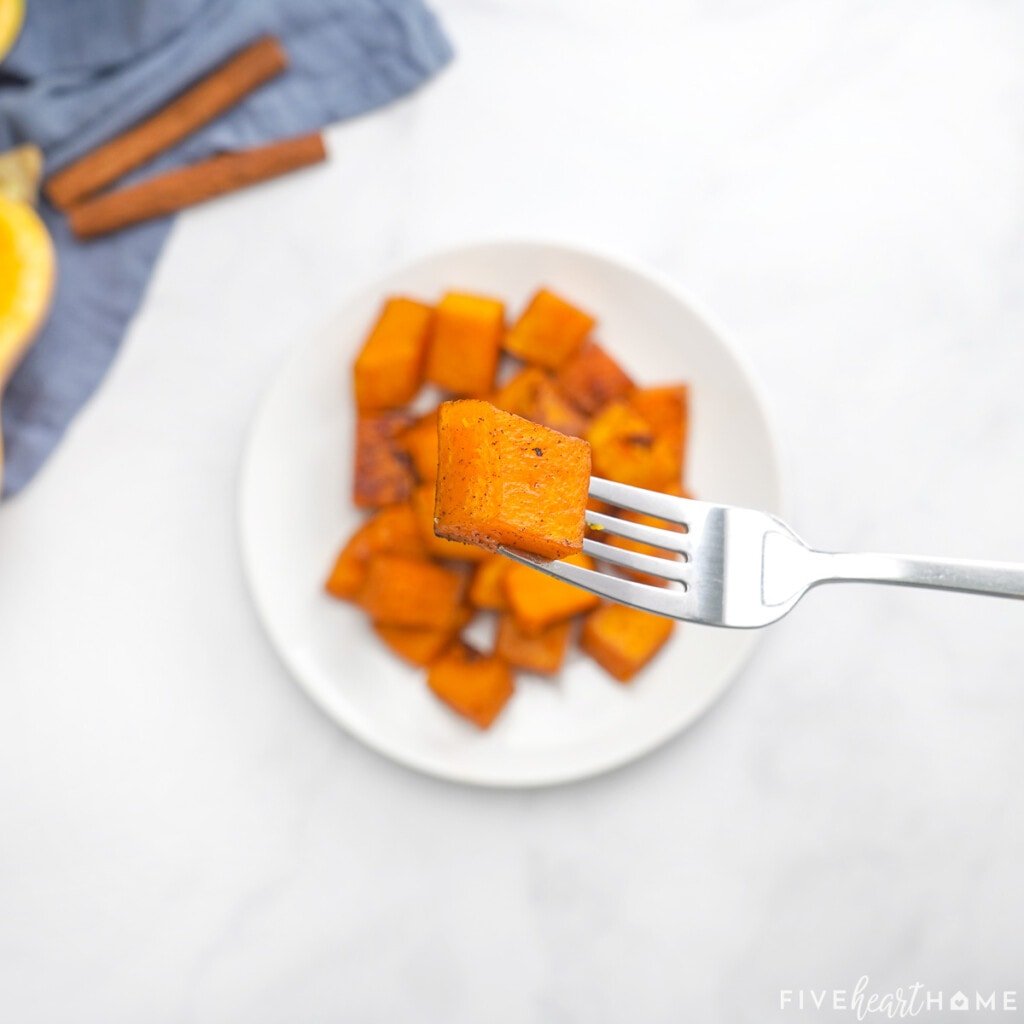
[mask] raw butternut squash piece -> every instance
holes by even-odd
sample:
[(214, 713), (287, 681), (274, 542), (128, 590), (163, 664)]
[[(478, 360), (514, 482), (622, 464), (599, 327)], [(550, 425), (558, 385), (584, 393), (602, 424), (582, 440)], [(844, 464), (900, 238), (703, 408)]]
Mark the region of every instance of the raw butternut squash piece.
[(656, 490), (667, 484), (680, 478), (681, 466), (675, 446), (665, 438), (658, 435), (645, 418), (626, 400), (620, 399), (608, 404), (591, 423), (586, 436), (592, 446), (593, 475), (627, 484)]
[(413, 494), (412, 503), (421, 537), (428, 554), (437, 558), (476, 562), (481, 562), (489, 556), (487, 551), (475, 545), (444, 539), (434, 533), (435, 486), (432, 482), (417, 487)]
[(482, 396), (490, 393), (494, 385), (504, 327), (504, 304), (498, 300), (470, 294), (447, 293), (437, 306), (427, 361), (426, 378), (443, 389), (462, 395)]
[(595, 319), (547, 289), (540, 289), (505, 338), (505, 350), (527, 362), (553, 369), (558, 368), (579, 349), (595, 323)]
[(595, 414), (610, 401), (624, 396), (634, 388), (633, 382), (614, 359), (595, 342), (589, 341), (557, 371), (555, 381), (562, 393), (583, 412), (591, 416)]
[(388, 409), (403, 406), (414, 398), (421, 386), (433, 312), (430, 306), (407, 298), (398, 297), (387, 300), (378, 320), (365, 341), (354, 363), (354, 384), (357, 407), (365, 411)]
[(500, 620), (495, 652), (515, 667), (542, 674), (553, 674), (561, 668), (568, 645), (572, 623), (568, 620), (553, 625), (534, 633), (527, 632), (521, 629), (514, 615), (506, 612)]
[(465, 583), (463, 574), (425, 559), (389, 554), (380, 554), (370, 557), (366, 578), (360, 596), (360, 603), (374, 622), (397, 626), (440, 629), (456, 628), (461, 622), (463, 611), (462, 599)]
[(431, 690), (447, 705), (482, 729), (488, 729), (512, 695), (515, 682), (509, 666), (501, 657), (484, 655), (462, 643), (458, 643), (435, 661), (428, 670), (427, 683)]
[(581, 648), (616, 679), (622, 682), (629, 682), (643, 666), (647, 664), (669, 639), (675, 623), (670, 619), (618, 604), (605, 604), (585, 618), (580, 640)]
[(504, 588), (505, 576), (514, 563), (502, 554), (490, 555), (477, 566), (470, 584), (468, 598), (471, 605), (475, 608), (495, 611), (502, 610), (508, 606)]
[(503, 411), (479, 399), (443, 403), (439, 409), (439, 462), (434, 528), (439, 537), (476, 544), (492, 550), (503, 545), (555, 559), (582, 549), (584, 518), (590, 474), (589, 445), (578, 438), (572, 438)]
[(670, 385), (633, 390), (628, 399), (630, 404), (649, 424), (657, 436), (661, 438), (680, 467), (676, 482), (682, 479), (688, 427), (689, 388), (685, 385)]
[[(412, 628), (375, 623), (374, 630), (380, 638), (393, 652), (406, 661), (418, 667), (428, 667), (451, 645), (458, 633), (460, 627), (445, 629)], [(469, 614), (463, 615), (463, 623), (468, 622)]]
[(410, 458), (399, 444), (399, 436), (411, 423), (412, 417), (403, 412), (392, 411), (359, 416), (356, 427), (356, 448), (354, 464), (354, 503), (363, 509), (395, 504), (407, 500), (412, 492), (414, 482)]
[(411, 459), (420, 483), (432, 483), (436, 480), (438, 451), (437, 426), (437, 411), (433, 410), (422, 417), (400, 435), (399, 442)]
[(342, 599), (355, 600), (365, 581), (369, 559), (375, 554), (382, 553), (401, 554), (420, 558), (426, 553), (412, 506), (405, 503), (383, 508), (360, 526), (352, 535), (339, 554), (325, 584), (325, 589), (334, 596)]
[[(535, 633), (579, 613), (591, 610), (599, 604), (598, 596), (566, 582), (554, 578), (530, 566), (517, 563), (510, 568), (505, 581), (506, 597), (520, 627), (524, 632)], [(595, 568), (592, 559), (582, 553), (567, 557), (563, 561), (590, 569)]]

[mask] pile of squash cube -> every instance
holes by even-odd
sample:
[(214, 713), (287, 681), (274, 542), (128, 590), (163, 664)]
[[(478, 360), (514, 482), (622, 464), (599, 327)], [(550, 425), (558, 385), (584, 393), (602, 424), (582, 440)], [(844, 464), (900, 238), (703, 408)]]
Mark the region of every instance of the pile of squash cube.
[[(327, 593), (361, 607), (382, 643), (402, 660), (425, 670), (428, 687), (453, 710), (484, 729), (492, 723), (513, 694), (517, 672), (552, 678), (559, 673), (573, 640), (618, 682), (629, 682), (666, 643), (674, 625), (670, 620), (612, 603), (482, 547), (442, 538), (435, 533), (435, 489), (438, 471), (438, 404), (456, 396), (487, 400), (494, 408), (589, 443), (593, 475), (682, 496), (687, 426), (687, 389), (683, 383), (639, 388), (615, 358), (593, 337), (594, 318), (550, 290), (540, 289), (511, 326), (502, 300), (475, 294), (446, 293), (435, 306), (406, 297), (387, 299), (355, 362), (353, 372), (356, 415), (353, 502), (369, 514), (341, 550), (326, 582)], [(497, 616), (492, 649), (480, 651), (462, 639), (467, 625), (478, 615)], [(666, 558), (666, 551), (608, 536), (606, 541)], [(662, 528), (668, 524), (632, 513), (601, 509)], [(593, 568), (590, 557), (576, 552), (568, 560)]]

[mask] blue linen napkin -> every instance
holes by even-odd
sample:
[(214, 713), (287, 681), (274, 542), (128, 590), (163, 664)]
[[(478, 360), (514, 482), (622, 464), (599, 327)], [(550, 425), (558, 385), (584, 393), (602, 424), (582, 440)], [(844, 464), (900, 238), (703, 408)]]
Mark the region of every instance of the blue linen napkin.
[[(290, 57), (290, 70), (246, 98), (241, 104), (124, 180), (128, 182), (226, 150), (252, 146), (319, 129), (327, 123), (362, 113), (412, 90), (447, 63), (453, 53), (434, 16), (417, 0), (29, 0), (24, 32), (0, 69), (0, 151), (27, 141), (42, 146), (50, 173), (140, 120), (259, 35), (279, 36)], [(44, 203), (42, 213), (58, 248), (58, 283), (49, 322), (8, 385), (3, 397), (4, 497), (12, 496), (32, 478), (104, 375), (141, 300), (154, 265), (170, 229), (170, 217), (83, 244), (73, 238), (63, 217)]]

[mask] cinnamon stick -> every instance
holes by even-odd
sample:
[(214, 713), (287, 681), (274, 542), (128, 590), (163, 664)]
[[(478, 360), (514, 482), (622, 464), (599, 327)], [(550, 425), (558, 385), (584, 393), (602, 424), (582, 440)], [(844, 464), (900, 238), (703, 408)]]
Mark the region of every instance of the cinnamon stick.
[(76, 236), (85, 239), (110, 233), (132, 224), (162, 216), (220, 195), (323, 161), (327, 157), (321, 134), (310, 134), (260, 147), (217, 156), (195, 164), (159, 175), (138, 184), (104, 194), (73, 207), (68, 212), (69, 223)]
[(275, 37), (263, 37), (237, 53), (157, 113), (51, 176), (43, 189), (55, 207), (66, 209), (103, 188), (171, 146), (221, 114), (269, 79), (282, 72), (288, 65), (287, 54)]

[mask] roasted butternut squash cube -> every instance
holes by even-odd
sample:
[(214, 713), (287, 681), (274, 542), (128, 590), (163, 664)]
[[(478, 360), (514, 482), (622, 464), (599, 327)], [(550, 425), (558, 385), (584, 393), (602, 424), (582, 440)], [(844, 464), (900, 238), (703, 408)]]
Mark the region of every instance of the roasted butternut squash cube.
[(378, 320), (366, 339), (354, 365), (354, 384), (357, 408), (368, 411), (394, 408), (405, 405), (417, 394), (423, 381), (424, 366), (433, 312), (431, 307), (408, 298), (396, 297), (386, 301)]
[(584, 619), (580, 642), (582, 649), (597, 661), (608, 673), (621, 682), (628, 682), (647, 664), (669, 639), (675, 623), (670, 619), (618, 604), (605, 604)]
[(326, 591), (334, 597), (344, 600), (355, 600), (365, 580), (369, 554), (366, 543), (365, 537), (369, 524), (364, 524), (353, 535), (338, 554), (324, 585)]
[(483, 400), (465, 400), (441, 404), (439, 411), (439, 463), (434, 528), (439, 537), (475, 544), (492, 550), (504, 545), (553, 559), (582, 549), (585, 510), (590, 474), (589, 447), (585, 441), (567, 436), (498, 409)]
[(587, 341), (578, 352), (561, 366), (555, 378), (557, 386), (568, 399), (587, 415), (593, 416), (610, 401), (623, 397), (635, 388), (633, 382), (614, 359), (596, 342)]
[[(374, 623), (374, 630), (383, 642), (396, 654), (409, 663), (418, 667), (428, 667), (452, 644), (459, 631), (459, 626), (446, 629), (414, 628)], [(469, 620), (469, 614), (465, 613), (463, 624)]]
[(526, 418), (564, 434), (580, 438), (585, 438), (589, 423), (588, 418), (579, 411), (560, 391), (552, 379), (545, 377), (535, 393), (532, 408)]
[(438, 450), (437, 427), (437, 412), (433, 410), (420, 418), (399, 436), (399, 443), (410, 458), (420, 483), (433, 483), (436, 479)]
[(511, 354), (529, 363), (555, 369), (576, 353), (595, 324), (594, 318), (547, 289), (541, 289), (535, 294), (515, 325), (510, 329), (505, 338), (505, 349)]
[(675, 481), (682, 479), (688, 431), (689, 388), (685, 384), (637, 389), (630, 393), (628, 401), (651, 426), (656, 436), (662, 439), (681, 469)]
[(524, 632), (513, 614), (505, 613), (500, 619), (495, 652), (515, 667), (542, 674), (553, 674), (561, 668), (567, 649), (572, 625), (571, 621), (560, 622), (536, 632)]
[(381, 554), (370, 557), (366, 579), (360, 595), (360, 604), (374, 622), (403, 627), (450, 629), (460, 626), (464, 611), (462, 600), (465, 584), (463, 574), (425, 559), (398, 555)]
[(447, 391), (462, 395), (482, 396), (490, 393), (494, 385), (504, 327), (504, 305), (500, 301), (482, 296), (458, 293), (447, 293), (436, 308), (427, 362), (426, 378)]
[(483, 655), (462, 643), (457, 643), (435, 661), (428, 670), (427, 683), (431, 690), (447, 705), (482, 729), (488, 729), (512, 695), (514, 688), (514, 679), (509, 665), (500, 657)]
[(412, 419), (408, 414), (396, 411), (360, 415), (357, 421), (353, 495), (355, 504), (363, 509), (400, 503), (408, 499), (412, 491), (414, 480), (410, 458), (398, 442), (399, 435), (410, 426)]
[(434, 534), (435, 485), (431, 483), (418, 486), (413, 494), (412, 503), (419, 531), (427, 553), (436, 558), (473, 562), (481, 562), (490, 556), (486, 550), (475, 545), (444, 539)]
[(514, 563), (503, 555), (497, 554), (489, 556), (478, 564), (471, 581), (468, 596), (469, 602), (475, 609), (498, 611), (507, 607), (504, 586), (505, 576)]
[(383, 508), (362, 524), (354, 533), (338, 555), (325, 586), (326, 590), (335, 597), (352, 600), (357, 597), (365, 581), (368, 563), (371, 556), (378, 553), (391, 553), (419, 557), (426, 553), (411, 505), (405, 503)]
[[(527, 565), (516, 563), (510, 569), (505, 580), (505, 590), (509, 605), (521, 630), (527, 633), (534, 633), (596, 607), (600, 603), (597, 595), (555, 578)], [(567, 557), (563, 561), (590, 569), (594, 567), (592, 559), (581, 553)]]
[(514, 376), (491, 396), (490, 402), (498, 408), (546, 426), (572, 436), (584, 437), (589, 421), (561, 392), (547, 372), (537, 367), (526, 367)]
[(529, 366), (521, 369), (495, 391), (490, 400), (494, 406), (507, 412), (529, 419), (535, 406), (536, 394), (542, 383), (548, 379), (548, 374), (542, 368)]
[(593, 475), (627, 484), (656, 490), (680, 477), (681, 466), (675, 446), (658, 434), (643, 416), (626, 400), (622, 399), (607, 404), (591, 423), (586, 436), (592, 446)]

